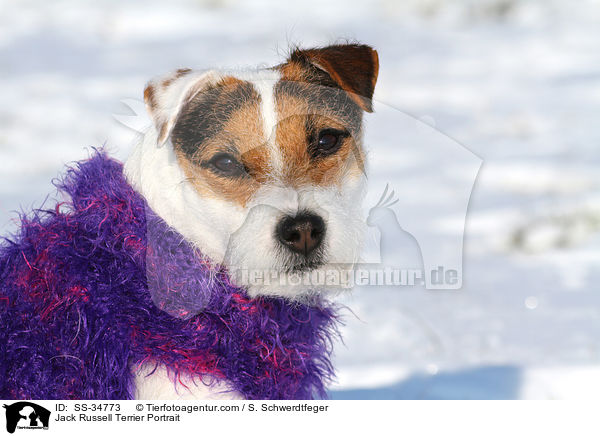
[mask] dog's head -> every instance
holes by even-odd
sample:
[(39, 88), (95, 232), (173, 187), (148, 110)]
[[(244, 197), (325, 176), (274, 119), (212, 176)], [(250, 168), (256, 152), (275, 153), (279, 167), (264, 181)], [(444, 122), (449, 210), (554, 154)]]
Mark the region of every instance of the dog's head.
[(249, 71), (195, 71), (184, 69), (148, 84), (143, 97), (155, 125), (126, 164), (126, 175), (158, 214), (216, 263), (224, 263), (237, 283), (248, 288), (250, 295), (275, 295), (298, 299), (315, 291), (338, 286), (343, 273), (357, 261), (363, 230), (360, 202), (363, 193), (365, 164), (362, 143), (362, 113), (372, 111), (371, 101), (378, 72), (378, 53), (366, 45), (347, 44), (307, 50), (295, 49), (286, 62), (272, 68)]

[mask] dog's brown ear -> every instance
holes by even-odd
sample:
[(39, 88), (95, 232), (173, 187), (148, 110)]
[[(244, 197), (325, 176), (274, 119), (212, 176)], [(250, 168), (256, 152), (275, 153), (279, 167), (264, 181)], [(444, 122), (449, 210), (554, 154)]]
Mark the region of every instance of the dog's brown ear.
[(379, 64), (377, 51), (367, 45), (351, 44), (333, 45), (322, 48), (309, 49), (305, 50), (297, 49), (292, 52), (287, 65), (294, 64), (310, 68), (316, 68), (328, 74), (335, 84), (348, 93), (355, 102), (365, 111), (372, 112), (372, 98), (378, 74)]
[(181, 108), (199, 92), (206, 88), (217, 80), (217, 75), (214, 71), (202, 72), (195, 72), (189, 69), (179, 69), (174, 72), (166, 76), (150, 81), (146, 86), (144, 92), (144, 99), (147, 110), (153, 120), (158, 136), (157, 142), (160, 147), (167, 139), (174, 125)]

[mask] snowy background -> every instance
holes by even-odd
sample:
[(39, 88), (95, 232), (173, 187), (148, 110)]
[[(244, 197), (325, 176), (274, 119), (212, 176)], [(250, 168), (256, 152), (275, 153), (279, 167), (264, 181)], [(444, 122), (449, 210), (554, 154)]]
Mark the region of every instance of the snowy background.
[[(392, 107), (437, 128), (484, 161), (469, 204), (465, 233), (463, 289), (444, 291), (378, 287), (360, 288), (342, 300), (352, 311), (345, 311), (344, 343), (336, 346), (337, 383), (332, 388), (332, 398), (598, 398), (600, 383), (600, 1), (516, 0), (301, 1), (288, 4), (284, 2), (220, 0), (95, 2), (25, 0), (0, 3), (0, 234), (15, 230), (15, 211), (40, 205), (54, 189), (50, 183), (66, 163), (86, 157), (90, 147), (104, 145), (118, 158), (125, 159), (135, 138), (112, 114), (130, 114), (121, 99), (140, 99), (147, 79), (181, 67), (229, 67), (279, 63), (289, 44), (321, 45), (348, 37), (372, 45), (379, 51), (381, 67), (376, 93), (378, 108)], [(424, 183), (448, 163), (414, 144), (406, 149), (396, 125), (384, 117), (385, 109), (368, 117), (367, 143), (373, 158), (393, 156), (386, 167), (380, 158), (370, 179), (375, 186), (390, 183), (420, 217), (431, 217), (431, 234), (455, 231), (461, 225), (460, 213), (449, 207), (453, 184), (440, 192)], [(454, 180), (459, 183), (462, 174), (457, 167)]]

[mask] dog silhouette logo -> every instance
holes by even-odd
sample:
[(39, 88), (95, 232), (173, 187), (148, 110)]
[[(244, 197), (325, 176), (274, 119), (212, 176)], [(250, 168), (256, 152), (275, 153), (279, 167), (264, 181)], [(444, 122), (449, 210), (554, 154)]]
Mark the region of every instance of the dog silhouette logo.
[(6, 428), (9, 433), (14, 433), (16, 428), (23, 429), (48, 429), (50, 416), (51, 412), (43, 407), (31, 402), (22, 401), (7, 405), (2, 405), (6, 410)]

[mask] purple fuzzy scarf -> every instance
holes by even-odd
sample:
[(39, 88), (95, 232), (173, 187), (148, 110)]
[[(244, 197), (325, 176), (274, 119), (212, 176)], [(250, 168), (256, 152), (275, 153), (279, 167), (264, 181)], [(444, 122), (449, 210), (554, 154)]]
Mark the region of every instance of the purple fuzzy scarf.
[(50, 210), (36, 211), (32, 217), (23, 218), (19, 235), (0, 246), (0, 399), (130, 399), (134, 394), (133, 378), (136, 366), (149, 362), (164, 364), (172, 374), (210, 375), (214, 380), (225, 380), (246, 399), (305, 399), (325, 396), (325, 385), (333, 375), (330, 359), (332, 335), (336, 333), (335, 307), (319, 299), (310, 305), (294, 304), (278, 298), (249, 299), (245, 291), (230, 284), (226, 271), (212, 265), (149, 208), (142, 197), (133, 190), (122, 175), (122, 165), (101, 152), (70, 169), (58, 187), (71, 198)]

